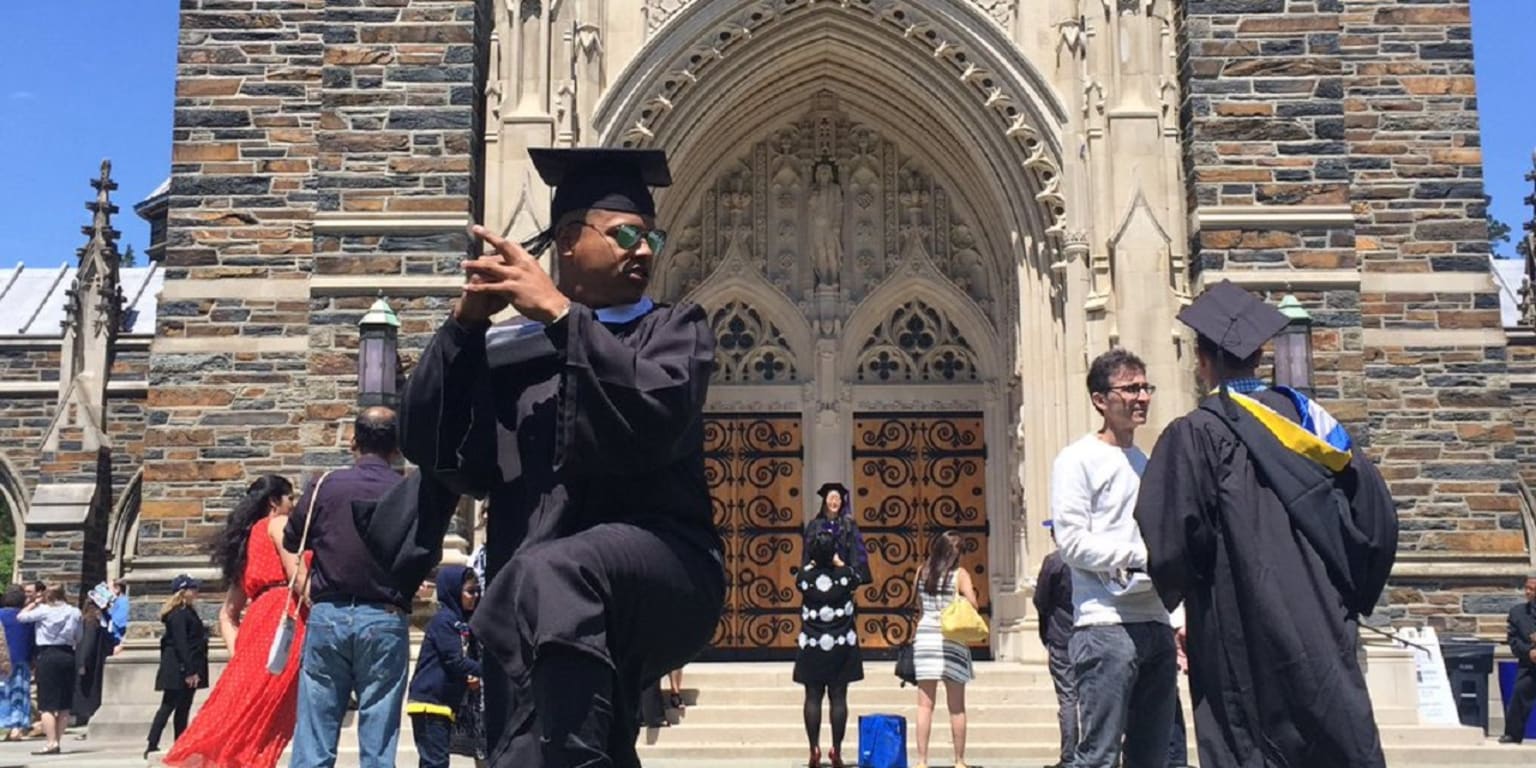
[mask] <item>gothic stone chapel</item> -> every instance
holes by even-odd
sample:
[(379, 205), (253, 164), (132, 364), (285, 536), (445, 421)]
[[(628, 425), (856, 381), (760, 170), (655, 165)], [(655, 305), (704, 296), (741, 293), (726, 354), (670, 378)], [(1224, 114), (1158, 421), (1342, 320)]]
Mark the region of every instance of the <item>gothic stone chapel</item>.
[[(343, 462), (357, 398), (358, 319), (381, 295), (400, 317), (399, 350), (408, 368), (456, 297), (471, 220), (521, 238), (545, 227), (548, 195), (525, 157), (529, 146), (664, 147), (677, 180), (659, 199), (672, 240), (654, 272), (654, 298), (700, 302), (715, 325), (719, 363), (708, 406), (709, 467), (718, 523), (727, 541), (732, 592), (711, 653), (720, 658), (786, 658), (793, 653), (798, 607), (790, 577), (821, 482), (845, 481), (867, 540), (876, 581), (861, 593), (861, 636), (875, 649), (905, 640), (911, 578), (935, 531), (955, 528), (993, 624), (992, 657), (1021, 660), (1040, 653), (1027, 606), (1032, 577), (1048, 549), (1048, 475), (1055, 452), (1096, 423), (1083, 384), (1089, 359), (1117, 343), (1140, 353), (1160, 390), (1143, 441), (1196, 402), (1191, 337), (1173, 316), (1208, 284), (1227, 278), (1276, 302), (1291, 293), (1314, 318), (1315, 390), (1380, 460), (1402, 508), (1402, 551), (1386, 616), (1398, 623), (1498, 634), (1510, 585), (1531, 564), (1520, 454), (1536, 440), (1518, 384), (1536, 367), (1502, 326), (1488, 259), (1467, 1), (1367, 0), (183, 0), (170, 185), (138, 208), (165, 230), (145, 273), (117, 269), (114, 245), (51, 281), (63, 324), (3, 327), (5, 411), (0, 412), (5, 497), (23, 537), (21, 573), (79, 584), (118, 574), (154, 593), (180, 570), (213, 576), (203, 541), (259, 472), (299, 479)], [(478, 534), (468, 508), (449, 537), (449, 558), (463, 558)]]

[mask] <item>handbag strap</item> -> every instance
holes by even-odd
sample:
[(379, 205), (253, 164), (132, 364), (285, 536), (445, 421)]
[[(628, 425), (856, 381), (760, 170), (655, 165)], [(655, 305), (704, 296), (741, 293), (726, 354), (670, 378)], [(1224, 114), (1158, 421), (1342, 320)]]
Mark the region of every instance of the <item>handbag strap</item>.
[[(311, 526), (314, 520), (315, 505), (324, 482), (332, 472), (326, 471), (317, 481), (310, 494), (309, 504), (307, 506), (305, 522), (297, 554), (301, 567), (304, 552), (307, 547), (307, 542)], [(288, 578), (288, 588), (284, 612), (285, 616), (292, 605), (293, 591), (299, 574), (302, 568), (296, 567), (294, 573)]]

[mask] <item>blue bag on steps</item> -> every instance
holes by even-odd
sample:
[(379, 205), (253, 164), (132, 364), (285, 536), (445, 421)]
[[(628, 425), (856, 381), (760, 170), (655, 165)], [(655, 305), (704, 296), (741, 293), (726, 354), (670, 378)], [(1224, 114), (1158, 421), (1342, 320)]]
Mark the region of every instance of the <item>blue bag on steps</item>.
[(906, 722), (903, 716), (892, 714), (860, 715), (858, 722), (858, 765), (862, 768), (908, 768), (905, 749)]

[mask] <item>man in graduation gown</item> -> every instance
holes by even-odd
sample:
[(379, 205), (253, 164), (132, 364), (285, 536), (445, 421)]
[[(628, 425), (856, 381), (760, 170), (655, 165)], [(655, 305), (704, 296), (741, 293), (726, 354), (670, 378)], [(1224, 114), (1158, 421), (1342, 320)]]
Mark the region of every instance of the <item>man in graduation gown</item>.
[(1395, 558), (1398, 528), (1393, 502), (1377, 468), (1351, 447), (1349, 434), (1318, 405), (1299, 392), (1265, 385), (1254, 376), (1264, 342), (1287, 324), (1284, 315), (1225, 280), (1207, 291), (1178, 317), (1198, 333), (1197, 361), (1201, 383), (1212, 391), (1198, 409), (1170, 424), (1158, 440), (1142, 480), (1135, 514), (1148, 547), (1148, 570), (1166, 607), (1184, 603), (1187, 614), (1187, 651), (1201, 765), (1229, 767), (1367, 768), (1386, 765), (1357, 654), (1357, 618), (1372, 611)]
[[(636, 717), (643, 684), (683, 665), (708, 643), (724, 603), (723, 547), (714, 527), (703, 466), (702, 409), (713, 364), (714, 336), (699, 306), (657, 306), (643, 295), (666, 233), (655, 227), (655, 207), (648, 187), (670, 184), (665, 156), (657, 150), (532, 150), (534, 165), (554, 193), (549, 229), (524, 248), (473, 227), (493, 252), (463, 264), (470, 279), (454, 311), (425, 351), (402, 394), (403, 454), (455, 491), (489, 501), (486, 556), (489, 586), (472, 624), (490, 658), (485, 673), (490, 764), (507, 767), (638, 766)], [(558, 281), (550, 279), (528, 251), (552, 245)], [(509, 304), (522, 316), (492, 327), (489, 317)]]

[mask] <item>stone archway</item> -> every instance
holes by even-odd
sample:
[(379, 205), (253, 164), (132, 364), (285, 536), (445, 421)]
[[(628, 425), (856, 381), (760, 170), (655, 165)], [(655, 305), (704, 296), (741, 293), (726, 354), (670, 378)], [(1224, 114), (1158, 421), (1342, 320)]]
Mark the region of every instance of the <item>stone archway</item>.
[(143, 469), (139, 468), (130, 479), (114, 506), (107, 533), (107, 579), (117, 579), (123, 577), (130, 569), (137, 552), (140, 504), (142, 496)]
[[(1021, 277), (1013, 230), (992, 190), (956, 175), (954, 161), (888, 119), (871, 112), (856, 83), (826, 77), (798, 110), (757, 122), (755, 130), (709, 146), (728, 153), (705, 163), (695, 154), (678, 165), (708, 172), (681, 171), (664, 204), (677, 241), (658, 264), (656, 290), (661, 301), (692, 300), (706, 307), (715, 326), (719, 369), (711, 394), (710, 462), (718, 522), (726, 537), (736, 593), (715, 644), (751, 658), (786, 653), (793, 627), (791, 568), (800, 561), (800, 522), (814, 510), (812, 490), (825, 480), (842, 480), (855, 490), (854, 509), (867, 529), (877, 582), (864, 591), (863, 636), (872, 647), (900, 643), (909, 629), (903, 614), (916, 564), (937, 529), (958, 529), (967, 537), (967, 558), (988, 598), (1018, 592), (1020, 539), (1016, 477), (1021, 447), (1012, 441), (1017, 425)], [(996, 617), (1005, 627), (1019, 624), (1017, 606), (1004, 600)]]
[(4, 454), (0, 452), (0, 500), (4, 503), (10, 517), (15, 535), (12, 568), (13, 580), (19, 576), (20, 565), (23, 561), (25, 542), (25, 525), (29, 496), (15, 467)]

